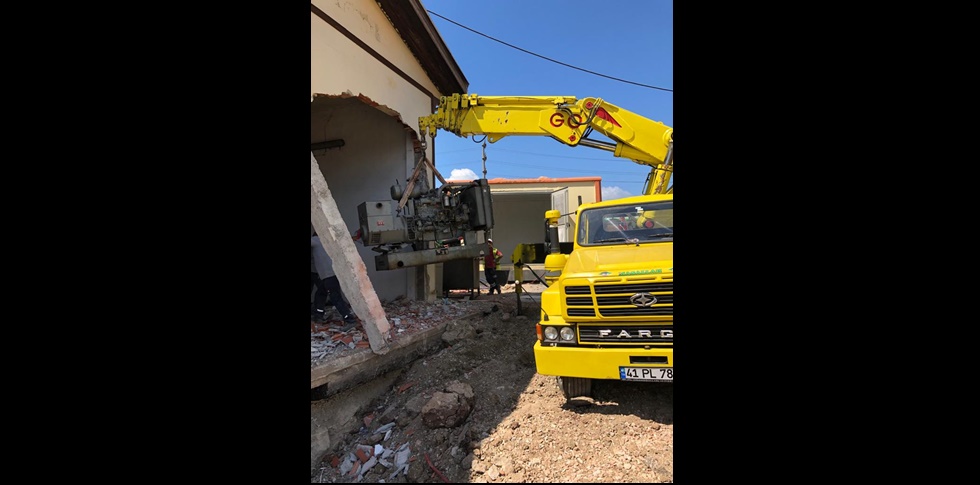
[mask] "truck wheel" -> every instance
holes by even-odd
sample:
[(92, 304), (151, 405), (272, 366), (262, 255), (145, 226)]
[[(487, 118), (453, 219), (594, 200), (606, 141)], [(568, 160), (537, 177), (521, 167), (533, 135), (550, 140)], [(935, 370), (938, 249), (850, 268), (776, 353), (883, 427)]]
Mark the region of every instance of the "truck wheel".
[(585, 378), (563, 377), (558, 377), (558, 383), (566, 399), (571, 399), (577, 397), (591, 397), (592, 379)]

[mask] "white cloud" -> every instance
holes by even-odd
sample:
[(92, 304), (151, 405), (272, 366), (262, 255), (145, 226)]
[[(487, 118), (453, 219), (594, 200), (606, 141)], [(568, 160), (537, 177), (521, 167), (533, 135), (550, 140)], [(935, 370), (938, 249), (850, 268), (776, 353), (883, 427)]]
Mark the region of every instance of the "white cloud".
[(601, 192), (602, 200), (609, 200), (622, 198), (631, 196), (632, 194), (621, 188), (617, 186), (611, 186), (607, 187), (602, 187)]
[(453, 169), (450, 174), (448, 179), (459, 180), (475, 180), (479, 178), (472, 170), (468, 169)]

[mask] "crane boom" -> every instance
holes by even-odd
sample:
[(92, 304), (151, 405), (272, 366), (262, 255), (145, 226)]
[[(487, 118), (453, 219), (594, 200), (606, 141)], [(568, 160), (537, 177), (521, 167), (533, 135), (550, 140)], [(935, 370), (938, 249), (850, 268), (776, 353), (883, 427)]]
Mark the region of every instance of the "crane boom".
[[(629, 159), (639, 164), (651, 166), (652, 170), (644, 190), (645, 194), (666, 193), (672, 170), (672, 128), (661, 122), (652, 120), (598, 98), (587, 97), (580, 100), (573, 96), (481, 96), (474, 94), (455, 94), (442, 97), (436, 113), (418, 118), (420, 133), (434, 138), (440, 128), (462, 137), (486, 135), (489, 142), (494, 143), (507, 136), (548, 136), (569, 146), (583, 145), (613, 152), (614, 156)], [(614, 143), (587, 138), (593, 130), (611, 139)]]

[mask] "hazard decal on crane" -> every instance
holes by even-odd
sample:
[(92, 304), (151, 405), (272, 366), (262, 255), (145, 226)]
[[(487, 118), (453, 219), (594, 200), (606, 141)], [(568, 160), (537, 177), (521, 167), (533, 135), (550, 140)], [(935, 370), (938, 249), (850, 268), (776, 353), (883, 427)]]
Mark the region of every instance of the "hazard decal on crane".
[(614, 125), (621, 128), (622, 127), (606, 110), (601, 107), (597, 108), (596, 116), (599, 118), (608, 121)]

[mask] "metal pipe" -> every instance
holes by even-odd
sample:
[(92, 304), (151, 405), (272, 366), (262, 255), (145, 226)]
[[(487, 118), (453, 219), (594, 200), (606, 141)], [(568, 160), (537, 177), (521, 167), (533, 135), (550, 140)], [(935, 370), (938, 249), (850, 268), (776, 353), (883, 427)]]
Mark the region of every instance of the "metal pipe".
[(586, 138), (582, 138), (579, 142), (580, 145), (588, 146), (591, 147), (614, 152), (617, 146), (614, 144)]
[(446, 248), (440, 248), (399, 252), (391, 252), (375, 256), (375, 265), (377, 271), (392, 270), (444, 262), (453, 260), (479, 258), (484, 250), (484, 245), (469, 245), (465, 246), (454, 246)]
[(337, 139), (335, 140), (328, 140), (323, 142), (315, 143), (311, 143), (311, 151), (324, 149), (339, 148), (345, 146), (345, 141), (342, 139)]

